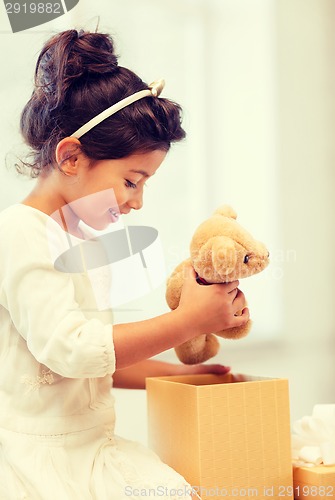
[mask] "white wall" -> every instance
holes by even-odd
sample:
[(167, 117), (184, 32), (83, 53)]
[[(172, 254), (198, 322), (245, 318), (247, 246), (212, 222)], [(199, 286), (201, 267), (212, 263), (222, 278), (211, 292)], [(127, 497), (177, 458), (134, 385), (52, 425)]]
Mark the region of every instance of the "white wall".
[[(207, 134), (204, 150), (206, 158), (206, 207), (214, 206), (222, 192), (229, 201), (242, 209), (243, 219), (253, 228), (260, 212), (266, 212), (258, 229), (272, 245), (272, 264), (268, 273), (258, 276), (264, 291), (257, 294), (255, 328), (248, 338), (235, 343), (223, 340), (221, 353), (214, 360), (233, 366), (234, 371), (289, 378), (292, 421), (311, 412), (314, 404), (334, 402), (334, 265), (332, 257), (334, 250), (334, 143), (332, 135), (334, 128), (334, 49), (332, 35), (334, 12), (333, 1), (304, 0), (270, 2), (207, 2), (213, 9), (220, 8), (221, 18), (206, 11), (206, 21), (209, 27), (204, 43), (211, 51), (203, 51), (203, 66), (207, 84), (205, 104), (200, 100), (199, 107), (203, 109)], [(268, 342), (257, 330), (261, 321), (262, 302), (272, 319)], [(253, 39), (257, 32), (261, 43), (261, 34), (274, 44), (270, 54)], [(267, 290), (264, 284), (276, 287), (278, 295), (265, 303)], [(183, 206), (183, 199), (176, 193), (173, 206)], [(160, 355), (161, 359), (175, 360), (173, 352)], [(254, 284), (250, 281), (249, 294), (255, 293)], [(272, 218), (273, 229), (269, 225), (267, 216)]]
[[(242, 286), (248, 295), (255, 326), (248, 338), (235, 343), (223, 341), (220, 353), (215, 360), (232, 366), (233, 370), (262, 375), (286, 377), (290, 380), (292, 420), (310, 412), (314, 403), (334, 401), (334, 378), (334, 260), (334, 167), (334, 53), (332, 29), (335, 12), (333, 0), (160, 0), (123, 0), (80, 0), (79, 4), (68, 14), (48, 24), (13, 35), (0, 5), (0, 61), (2, 76), (0, 82), (2, 118), (0, 125), (1, 185), (0, 209), (20, 199), (32, 187), (32, 182), (17, 178), (13, 170), (5, 167), (4, 157), (9, 151), (21, 153), (18, 125), (20, 111), (30, 95), (34, 63), (41, 45), (53, 32), (76, 26), (94, 29), (100, 15), (99, 28), (115, 35), (122, 64), (131, 67), (149, 81), (161, 77), (167, 79), (164, 94), (180, 102), (185, 110), (186, 142), (175, 147), (155, 179), (150, 180), (143, 212), (130, 217), (128, 221), (151, 225), (159, 229), (166, 253), (168, 272), (185, 256), (193, 228), (222, 202), (229, 202), (237, 209), (241, 222), (269, 246), (272, 256), (271, 267), (258, 277), (246, 281)], [(118, 391), (120, 433), (145, 440), (145, 393), (136, 393), (131, 400), (130, 393)], [(147, 317), (166, 310), (163, 286), (150, 295), (127, 306), (116, 314), (118, 322)], [(134, 406), (140, 406), (138, 419), (140, 424), (130, 429), (129, 413)], [(174, 352), (161, 354), (162, 359), (175, 361)]]

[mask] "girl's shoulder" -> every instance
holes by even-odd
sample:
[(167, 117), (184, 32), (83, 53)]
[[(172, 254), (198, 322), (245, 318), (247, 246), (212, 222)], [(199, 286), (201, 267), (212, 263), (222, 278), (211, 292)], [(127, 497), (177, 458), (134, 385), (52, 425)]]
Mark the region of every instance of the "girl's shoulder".
[(44, 242), (49, 239), (50, 233), (54, 237), (60, 233), (64, 234), (60, 227), (51, 217), (37, 209), (23, 204), (18, 203), (10, 206), (0, 212), (0, 247), (8, 248), (8, 245), (25, 246), (29, 240), (29, 246), (45, 246)]
[(6, 208), (0, 211), (0, 226), (23, 227), (27, 224), (45, 224), (49, 216), (46, 214), (30, 206), (19, 203), (17, 203)]

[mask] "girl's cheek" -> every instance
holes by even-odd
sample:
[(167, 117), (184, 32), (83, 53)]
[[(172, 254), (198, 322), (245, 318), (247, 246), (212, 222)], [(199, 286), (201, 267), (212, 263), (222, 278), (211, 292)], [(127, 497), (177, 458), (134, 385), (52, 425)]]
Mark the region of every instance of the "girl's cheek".
[(127, 199), (128, 198), (126, 188), (122, 190), (118, 190), (114, 192), (116, 200), (118, 204), (118, 205), (122, 205)]

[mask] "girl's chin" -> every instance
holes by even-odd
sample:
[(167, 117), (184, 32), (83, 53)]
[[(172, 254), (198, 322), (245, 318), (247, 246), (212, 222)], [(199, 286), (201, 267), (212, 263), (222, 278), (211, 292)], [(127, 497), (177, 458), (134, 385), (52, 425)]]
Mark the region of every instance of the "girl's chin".
[(89, 219), (82, 218), (83, 223), (93, 229), (97, 231), (101, 231), (106, 229), (113, 223), (117, 223), (120, 219), (121, 213), (117, 211), (114, 211), (108, 210), (107, 214), (105, 213), (100, 217)]
[(103, 220), (96, 221), (98, 220), (91, 221), (87, 220), (83, 220), (83, 223), (87, 226), (95, 231), (102, 231), (108, 228), (111, 224), (112, 223), (110, 219), (108, 220), (107, 221), (105, 217), (105, 220), (101, 221)]

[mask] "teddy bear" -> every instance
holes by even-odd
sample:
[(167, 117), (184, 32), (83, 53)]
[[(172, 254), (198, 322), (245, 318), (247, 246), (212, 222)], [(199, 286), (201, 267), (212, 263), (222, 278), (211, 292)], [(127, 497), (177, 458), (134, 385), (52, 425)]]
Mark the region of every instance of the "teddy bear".
[[(236, 221), (237, 214), (229, 205), (223, 205), (215, 211), (213, 215), (198, 226), (191, 240), (190, 247), (190, 257), (178, 265), (167, 281), (166, 294), (166, 302), (172, 310), (177, 309), (180, 299), (181, 291), (185, 274), (185, 267), (191, 264), (196, 272), (198, 285), (208, 285), (216, 283), (225, 283), (251, 276), (260, 272), (266, 268), (269, 262), (269, 253), (264, 244), (254, 239), (254, 237)], [(200, 335), (176, 347), (175, 351), (180, 361), (185, 364), (196, 364), (204, 362), (217, 354), (220, 346), (217, 336), (232, 339), (238, 339), (247, 335), (251, 327), (251, 319), (245, 325), (228, 329), (212, 334), (206, 334)], [(237, 315), (243, 314), (241, 310)]]

